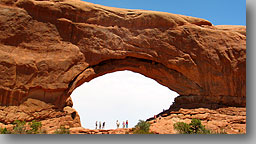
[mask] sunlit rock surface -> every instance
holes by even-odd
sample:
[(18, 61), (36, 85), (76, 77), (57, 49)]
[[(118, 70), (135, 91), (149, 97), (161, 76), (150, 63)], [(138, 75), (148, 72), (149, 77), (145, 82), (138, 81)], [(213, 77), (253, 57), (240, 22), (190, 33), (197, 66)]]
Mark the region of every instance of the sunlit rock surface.
[(70, 95), (76, 87), (96, 77), (112, 72), (122, 70), (129, 70), (140, 73), (155, 80), (180, 94), (175, 101), (175, 107), (201, 107), (246, 106), (246, 26), (213, 26), (209, 21), (198, 18), (168, 13), (151, 11), (122, 9), (102, 6), (76, 0), (0, 0), (0, 106), (18, 106), (30, 98), (53, 104), (53, 106), (62, 109), (66, 106), (72, 106)]

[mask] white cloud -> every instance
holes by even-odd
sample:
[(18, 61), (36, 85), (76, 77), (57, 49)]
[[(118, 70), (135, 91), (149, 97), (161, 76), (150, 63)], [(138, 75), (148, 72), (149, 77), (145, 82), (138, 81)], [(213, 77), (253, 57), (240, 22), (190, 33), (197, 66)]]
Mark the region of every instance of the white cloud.
[(129, 127), (132, 127), (136, 125), (139, 119), (145, 120), (150, 117), (160, 112), (164, 109), (168, 109), (178, 94), (163, 86), (159, 84), (155, 81), (140, 74), (129, 71), (121, 71), (103, 75), (103, 76), (93, 79), (89, 83), (85, 83), (79, 87), (73, 92), (71, 96), (73, 100), (74, 107), (78, 112), (80, 116), (82, 125), (83, 127), (92, 129), (95, 128), (95, 121), (106, 121), (106, 128), (108, 129), (116, 127), (115, 123), (118, 119), (120, 122), (129, 119)]

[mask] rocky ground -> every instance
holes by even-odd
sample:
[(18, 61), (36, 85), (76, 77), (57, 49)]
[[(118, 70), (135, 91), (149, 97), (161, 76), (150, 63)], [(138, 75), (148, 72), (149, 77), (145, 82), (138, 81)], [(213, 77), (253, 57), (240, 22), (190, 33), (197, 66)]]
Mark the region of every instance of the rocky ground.
[(228, 134), (245, 134), (246, 132), (246, 108), (228, 107), (226, 108), (221, 108), (213, 110), (205, 108), (191, 109), (181, 109), (164, 114), (163, 115), (163, 116), (153, 120), (149, 121), (151, 125), (150, 130), (155, 133), (160, 134), (174, 134), (178, 133), (174, 130), (173, 124), (177, 122), (181, 122), (190, 123), (193, 118), (200, 119), (202, 123), (206, 128), (211, 130), (213, 132), (217, 133), (224, 132)]
[(29, 122), (33, 120), (40, 121), (42, 124), (42, 129), (48, 131), (46, 132), (50, 134), (55, 132), (54, 131), (62, 126), (64, 126), (67, 128), (75, 127), (79, 127), (81, 126), (80, 122), (80, 118), (76, 111), (72, 108), (68, 106), (63, 109), (58, 109), (54, 108), (54, 105), (50, 104), (48, 104), (39, 100), (32, 99), (28, 99), (20, 105), (18, 106), (0, 106), (0, 127), (3, 128), (12, 129), (14, 120), (17, 120)]
[(132, 134), (132, 128), (127, 128), (111, 129), (107, 130), (99, 129), (95, 130), (82, 128), (83, 127), (77, 127), (75, 128), (71, 128), (70, 131), (71, 134)]
[[(26, 121), (28, 122), (34, 120), (40, 121), (42, 124), (42, 129), (46, 130), (48, 134), (52, 134), (57, 129), (63, 126), (70, 129), (70, 134), (132, 134), (132, 129), (122, 129), (98, 130), (94, 130), (86, 129), (81, 127), (80, 118), (77, 112), (72, 108), (68, 106), (64, 107), (64, 109), (56, 109), (52, 104), (48, 104), (43, 102), (39, 100), (32, 99), (28, 99), (19, 106), (0, 106), (0, 127), (3, 128), (12, 129), (14, 120)], [(182, 108), (174, 110), (169, 110), (162, 113), (158, 115), (158, 119), (151, 118), (147, 121), (151, 124), (150, 131), (156, 134), (178, 134), (174, 129), (173, 124), (179, 122), (190, 123), (193, 118), (200, 119), (202, 123), (205, 127), (213, 132), (217, 133), (224, 132), (228, 134), (246, 134), (246, 108), (232, 107), (227, 107), (225, 108), (210, 109), (208, 108), (184, 109)]]
[[(156, 119), (152, 119), (148, 122), (151, 124), (150, 131), (156, 134), (179, 134), (174, 129), (173, 125), (178, 122), (190, 123), (193, 118), (200, 119), (203, 125), (214, 133), (239, 134), (246, 134), (246, 108), (228, 107), (226, 108), (220, 108), (213, 110), (207, 108), (187, 109), (181, 109), (164, 114)], [(71, 128), (70, 130), (71, 134), (132, 134), (132, 129), (122, 129), (100, 130), (93, 130), (87, 129), (80, 127), (76, 128)]]

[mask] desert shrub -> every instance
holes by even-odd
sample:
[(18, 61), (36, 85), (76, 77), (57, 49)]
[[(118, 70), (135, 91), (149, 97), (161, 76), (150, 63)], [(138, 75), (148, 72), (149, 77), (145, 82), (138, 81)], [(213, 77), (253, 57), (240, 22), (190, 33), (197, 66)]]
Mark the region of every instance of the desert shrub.
[(133, 134), (152, 134), (150, 131), (149, 133), (150, 123), (147, 122), (142, 120), (139, 120), (139, 121), (135, 127), (133, 131)]
[(57, 129), (54, 133), (55, 134), (70, 134), (70, 133), (69, 129), (64, 127), (65, 126), (61, 126), (61, 127)]
[(174, 129), (176, 130), (181, 134), (190, 134), (191, 132), (189, 124), (183, 122), (179, 122), (174, 124)]
[(174, 124), (174, 129), (176, 129), (179, 133), (184, 134), (211, 134), (210, 130), (207, 129), (202, 125), (200, 120), (196, 119), (192, 119), (191, 123), (189, 124), (187, 124), (183, 122), (179, 122)]
[(9, 131), (5, 128), (1, 129), (3, 128), (0, 128), (0, 134), (11, 134), (11, 131)]
[(38, 122), (34, 120), (33, 121), (28, 123), (28, 124), (30, 128), (31, 129), (27, 130), (27, 134), (45, 134), (46, 132), (42, 130), (41, 129), (42, 125), (41, 122)]
[(191, 123), (188, 125), (190, 125), (190, 129), (191, 129), (193, 134), (210, 134), (210, 130), (206, 129), (205, 126), (202, 125), (200, 120), (198, 119), (192, 119)]
[(15, 120), (14, 122), (14, 126), (15, 125), (13, 129), (12, 134), (26, 134), (27, 133), (26, 128), (25, 124), (26, 126), (26, 122), (24, 121)]
[(9, 131), (5, 128), (6, 129), (1, 129), (0, 127), (0, 133), (3, 134), (45, 134), (46, 132), (41, 130), (42, 125), (41, 122), (37, 122), (33, 120), (32, 122), (27, 123), (24, 121), (15, 120), (13, 124), (14, 124), (14, 125), (13, 129)]
[(211, 134), (227, 134), (227, 132), (223, 129), (219, 130), (221, 131), (211, 131)]

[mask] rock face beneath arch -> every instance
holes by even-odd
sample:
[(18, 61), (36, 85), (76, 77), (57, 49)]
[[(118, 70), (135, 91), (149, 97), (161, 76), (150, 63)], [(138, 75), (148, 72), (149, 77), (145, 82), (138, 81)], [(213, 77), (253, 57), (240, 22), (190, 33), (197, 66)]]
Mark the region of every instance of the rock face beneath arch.
[(161, 12), (112, 8), (75, 0), (0, 0), (0, 106), (18, 105), (30, 98), (36, 99), (53, 104), (60, 108), (72, 104), (70, 95), (74, 89), (83, 83), (107, 73), (122, 70), (129, 70), (140, 73), (179, 93), (180, 97), (175, 100), (175, 105), (200, 106), (246, 106), (246, 26), (214, 26), (208, 21), (203, 19)]

